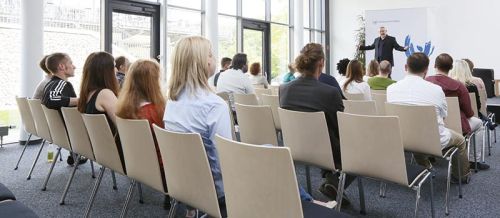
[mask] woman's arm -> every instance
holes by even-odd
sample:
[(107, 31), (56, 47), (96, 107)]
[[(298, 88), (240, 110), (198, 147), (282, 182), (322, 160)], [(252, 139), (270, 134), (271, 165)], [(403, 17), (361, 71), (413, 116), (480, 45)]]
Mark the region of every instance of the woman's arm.
[(116, 108), (117, 98), (113, 92), (111, 90), (107, 89), (103, 89), (98, 95), (96, 101), (96, 106), (97, 110), (102, 111), (104, 111), (113, 122), (114, 124), (116, 121), (116, 117), (115, 112), (116, 114)]

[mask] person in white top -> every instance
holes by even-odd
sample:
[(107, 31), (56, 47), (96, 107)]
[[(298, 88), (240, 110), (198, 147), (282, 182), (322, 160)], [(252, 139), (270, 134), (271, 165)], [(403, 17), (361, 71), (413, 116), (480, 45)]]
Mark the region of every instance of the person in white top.
[(255, 62), (250, 65), (249, 73), (247, 73), (248, 76), (253, 86), (254, 85), (261, 85), (265, 88), (267, 89), (269, 85), (268, 81), (267, 81), (266, 77), (261, 74), (261, 66), (259, 62)]
[[(430, 105), (435, 106), (437, 118), (439, 126), (439, 130), (441, 146), (444, 149), (448, 147), (458, 147), (458, 155), (455, 155), (452, 167), (452, 174), (455, 179), (458, 179), (458, 171), (457, 160), (461, 162), (462, 181), (470, 174), (467, 156), (467, 148), (465, 139), (461, 134), (449, 129), (444, 126), (444, 119), (447, 115), (447, 105), (445, 95), (441, 87), (423, 79), (427, 73), (429, 64), (429, 58), (423, 53), (417, 52), (408, 57), (405, 67), (407, 74), (403, 79), (389, 86), (387, 90), (387, 103), (394, 103), (412, 105)], [(431, 165), (427, 157), (415, 154), (415, 158), (419, 164), (423, 165), (429, 168)]]
[(370, 87), (367, 82), (363, 81), (363, 68), (361, 63), (357, 60), (351, 60), (348, 65), (347, 67), (346, 74), (346, 80), (342, 81), (341, 84), (342, 89), (344, 93), (355, 94), (363, 94), (364, 98), (364, 100), (371, 100), (371, 94)]
[(230, 101), (231, 105), (234, 106), (233, 93), (240, 94), (254, 94), (255, 92), (252, 84), (249, 78), (243, 73), (247, 73), (248, 66), (247, 55), (243, 53), (238, 53), (233, 57), (232, 61), (231, 68), (221, 73), (218, 80), (216, 89), (216, 93), (225, 92), (229, 93)]

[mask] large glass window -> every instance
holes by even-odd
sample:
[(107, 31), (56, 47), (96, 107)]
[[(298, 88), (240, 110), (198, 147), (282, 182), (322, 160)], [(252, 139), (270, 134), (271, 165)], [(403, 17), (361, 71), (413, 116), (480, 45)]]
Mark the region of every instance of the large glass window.
[(271, 21), (274, 22), (282, 23), (287, 24), (289, 23), (289, 0), (275, 0), (271, 1)]
[(169, 0), (166, 2), (170, 5), (182, 7), (196, 9), (200, 10), (201, 8), (201, 0)]
[(265, 0), (242, 0), (242, 16), (246, 18), (250, 18), (260, 20), (265, 20), (266, 16), (265, 17), (266, 7)]
[(236, 18), (232, 17), (224, 16), (219, 16), (218, 42), (219, 60), (223, 57), (227, 57), (232, 58), (237, 52), (237, 45), (236, 32), (237, 27)]
[(279, 75), (287, 72), (287, 66), (289, 63), (289, 26), (283, 25), (271, 24), (271, 78), (275, 78)]
[(237, 8), (236, 5), (237, 0), (218, 0), (218, 12), (224, 14), (232, 15), (236, 15)]
[(151, 54), (151, 31), (152, 17), (138, 15), (119, 13), (113, 12), (112, 18), (113, 26), (112, 35), (113, 49), (112, 49), (114, 57), (121, 56), (128, 57), (132, 62), (140, 58), (150, 58)]
[(324, 20), (325, 12), (325, 0), (304, 0), (304, 43), (312, 42), (319, 43), (325, 45), (325, 18)]

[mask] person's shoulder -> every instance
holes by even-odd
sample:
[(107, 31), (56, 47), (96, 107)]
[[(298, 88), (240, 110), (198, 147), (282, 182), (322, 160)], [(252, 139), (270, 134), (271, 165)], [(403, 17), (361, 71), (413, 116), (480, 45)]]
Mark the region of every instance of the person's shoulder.
[(116, 96), (114, 92), (112, 90), (108, 89), (102, 89), (98, 94), (97, 98), (102, 98), (107, 99), (116, 98)]

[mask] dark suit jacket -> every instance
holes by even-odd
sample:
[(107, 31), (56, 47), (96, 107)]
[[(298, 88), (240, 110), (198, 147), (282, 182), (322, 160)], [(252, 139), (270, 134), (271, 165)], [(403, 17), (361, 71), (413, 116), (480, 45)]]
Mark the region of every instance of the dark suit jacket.
[(372, 45), (366, 46), (360, 46), (360, 50), (370, 50), (375, 49), (375, 59), (379, 62), (386, 60), (390, 62), (392, 66), (394, 66), (393, 53), (393, 49), (395, 49), (399, 51), (405, 51), (403, 47), (398, 44), (395, 38), (396, 37), (389, 36), (387, 35), (383, 41), (380, 37), (375, 38), (375, 39)]
[(344, 109), (342, 98), (338, 89), (332, 86), (320, 82), (314, 78), (310, 77), (299, 77), (299, 78), (286, 84), (281, 85), (279, 89), (279, 97), (280, 107), (289, 110), (305, 112), (315, 112), (322, 111), (324, 112), (328, 128), (334, 160), (336, 167), (341, 167), (340, 146), (338, 126), (337, 115), (337, 111), (343, 111)]

